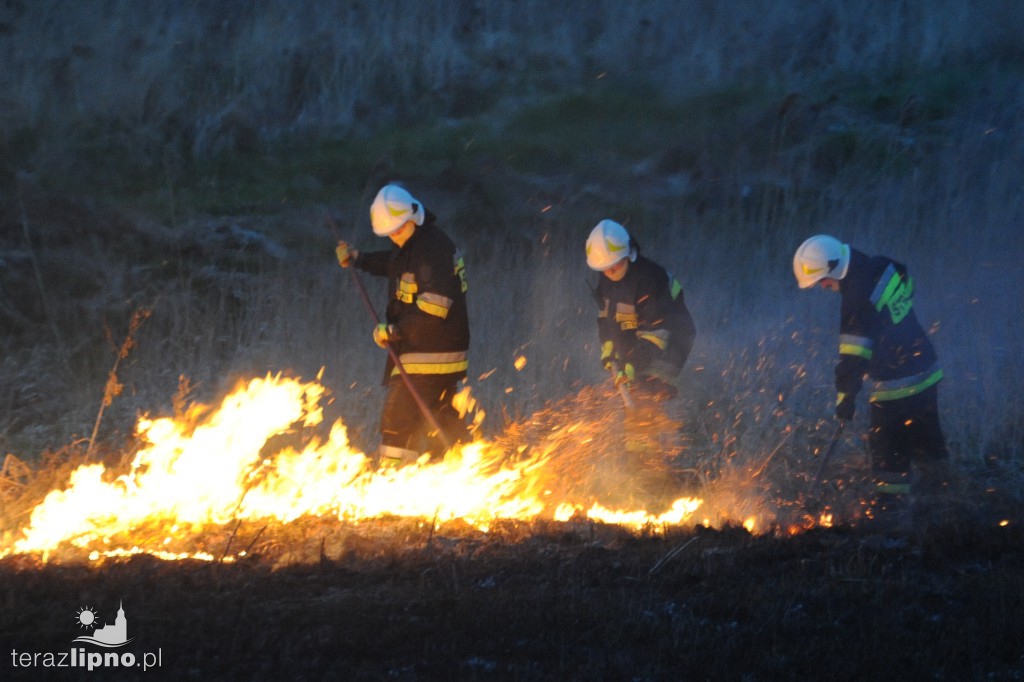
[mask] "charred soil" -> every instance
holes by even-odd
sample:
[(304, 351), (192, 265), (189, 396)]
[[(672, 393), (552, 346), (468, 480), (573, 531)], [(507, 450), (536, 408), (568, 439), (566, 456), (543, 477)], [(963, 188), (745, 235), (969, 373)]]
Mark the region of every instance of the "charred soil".
[[(821, 679), (1022, 679), (1024, 651), (1019, 625), (1024, 614), (1024, 532), (1019, 524), (1000, 525), (978, 513), (941, 522), (921, 523), (909, 534), (879, 533), (868, 528), (821, 528), (794, 536), (751, 535), (741, 528), (710, 530), (700, 527), (636, 534), (598, 523), (509, 523), (484, 536), (471, 530), (394, 520), (352, 526), (325, 522), (306, 543), (320, 558), (291, 564), (259, 554), (237, 563), (162, 561), (146, 556), (97, 564), (37, 562), (25, 556), (0, 561), (0, 635), (6, 652), (67, 652), (79, 630), (75, 610), (93, 606), (108, 623), (120, 603), (127, 614), (132, 651), (160, 653), (158, 668), (115, 671), (131, 679), (523, 679)], [(86, 671), (24, 668), (12, 670), (21, 679)]]

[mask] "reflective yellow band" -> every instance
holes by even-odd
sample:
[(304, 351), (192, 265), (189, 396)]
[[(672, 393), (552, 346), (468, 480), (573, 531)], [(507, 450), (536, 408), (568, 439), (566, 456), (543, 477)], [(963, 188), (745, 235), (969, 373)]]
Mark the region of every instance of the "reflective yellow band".
[[(468, 369), (467, 353), (463, 352), (431, 353), (408, 353), (400, 355), (399, 359), (408, 374), (446, 374), (462, 372)], [(399, 374), (399, 370), (396, 366), (392, 372), (392, 376)]]
[(615, 321), (619, 324), (621, 329), (625, 331), (637, 329), (638, 324), (638, 317), (633, 306), (626, 307), (619, 303), (615, 316)]
[(650, 342), (657, 346), (660, 350), (664, 351), (668, 346), (670, 334), (667, 330), (656, 330), (654, 331), (649, 331), (637, 332), (637, 337)]
[(614, 347), (612, 341), (603, 341), (601, 349), (601, 360), (603, 361), (611, 358), (614, 352)]
[(404, 273), (399, 281), (396, 293), (396, 298), (404, 303), (410, 304), (413, 303), (415, 295), (418, 290), (418, 286), (412, 273)]
[(869, 348), (864, 347), (851, 344), (840, 344), (839, 349), (839, 355), (848, 355), (860, 357), (870, 360), (873, 355), (873, 351)]
[(624, 331), (637, 329), (638, 324), (638, 319), (635, 306), (627, 303), (616, 303), (615, 320)]
[(850, 355), (860, 357), (867, 359), (872, 359), (874, 342), (870, 338), (849, 334), (841, 334), (839, 338), (839, 351), (840, 355)]
[(934, 366), (925, 372), (904, 379), (889, 381), (880, 381), (875, 383), (875, 387), (869, 398), (870, 402), (877, 402), (900, 399), (920, 393), (938, 383), (943, 377), (943, 370)]
[(433, 304), (426, 301), (421, 297), (416, 300), (416, 304), (419, 309), (426, 313), (440, 318), (445, 319), (448, 313), (448, 309), (442, 306)]
[(416, 300), (416, 304), (419, 309), (427, 313), (440, 318), (445, 319), (453, 302), (451, 299), (437, 294), (423, 293)]
[(875, 489), (876, 493), (885, 494), (909, 494), (911, 490), (910, 484), (906, 483), (879, 483)]
[[(468, 361), (463, 361), (452, 363), (403, 363), (403, 366), (408, 374), (453, 374), (466, 371), (468, 368)], [(399, 371), (396, 367), (392, 372), (392, 376), (398, 375)]]

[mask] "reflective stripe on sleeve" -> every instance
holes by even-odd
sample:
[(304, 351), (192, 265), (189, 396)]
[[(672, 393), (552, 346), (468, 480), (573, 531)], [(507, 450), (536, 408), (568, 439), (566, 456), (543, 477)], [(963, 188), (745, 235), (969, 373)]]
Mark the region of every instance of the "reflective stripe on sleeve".
[(870, 338), (846, 334), (841, 334), (839, 338), (839, 351), (840, 355), (850, 355), (860, 357), (871, 360), (873, 353), (873, 342)]
[(429, 314), (440, 318), (445, 319), (453, 303), (452, 299), (446, 297), (441, 295), (426, 292), (419, 295), (416, 300), (416, 304), (419, 309)]
[(668, 346), (670, 336), (670, 332), (666, 330), (653, 330), (651, 331), (639, 331), (636, 333), (637, 337), (656, 345), (660, 350), (664, 351)]
[(415, 280), (413, 273), (403, 273), (399, 282), (396, 292), (396, 298), (404, 303), (410, 304), (413, 303), (415, 296), (418, 290), (418, 286)]

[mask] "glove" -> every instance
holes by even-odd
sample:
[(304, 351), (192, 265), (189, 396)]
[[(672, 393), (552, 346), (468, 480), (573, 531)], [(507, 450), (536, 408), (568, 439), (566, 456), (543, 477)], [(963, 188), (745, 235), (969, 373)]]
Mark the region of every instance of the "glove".
[(385, 348), (396, 340), (396, 336), (393, 325), (391, 325), (380, 323), (373, 329), (373, 337), (375, 344), (382, 348)]
[(848, 421), (854, 417), (855, 411), (855, 396), (843, 393), (839, 393), (835, 410), (835, 415), (839, 420)]
[(354, 260), (358, 258), (358, 251), (354, 249), (350, 249), (348, 244), (340, 240), (335, 250), (336, 257), (341, 267), (346, 268), (350, 266)]
[(606, 341), (602, 343), (601, 350), (601, 361), (603, 368), (607, 371), (611, 371), (615, 362), (616, 355), (614, 350), (613, 341)]
[(635, 370), (632, 364), (627, 363), (622, 370), (618, 371), (615, 377), (615, 386), (618, 387), (624, 384), (627, 388), (631, 385), (635, 378)]

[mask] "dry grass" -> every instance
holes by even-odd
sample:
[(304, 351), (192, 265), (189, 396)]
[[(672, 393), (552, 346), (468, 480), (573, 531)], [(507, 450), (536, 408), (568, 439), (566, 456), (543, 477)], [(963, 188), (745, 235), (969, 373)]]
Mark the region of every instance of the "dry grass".
[[(638, 73), (683, 95), (740, 81), (769, 79), (792, 83), (850, 73), (938, 63), (952, 54), (986, 56), (1012, 52), (1023, 16), (1016, 2), (992, 2), (969, 5), (951, 0), (908, 3), (897, 9), (881, 1), (797, 3), (740, 6), (723, 13), (699, 2), (572, 2), (556, 9), (543, 2), (414, 3), (410, 2), (295, 6), (281, 0), (267, 0), (251, 6), (193, 4), (174, 8), (94, 0), (69, 7), (54, 1), (6, 12), (3, 51), (8, 129), (43, 124), (76, 125), (83, 120), (121, 141), (119, 153), (140, 139), (132, 137), (142, 124), (151, 140), (173, 141), (178, 153), (215, 149), (223, 145), (246, 146), (260, 130), (315, 127), (324, 130), (407, 120), (410, 114), (451, 115), (473, 109), (475, 100), (588, 80), (602, 74), (621, 79)], [(68, 110), (78, 112), (78, 123), (66, 120)]]

